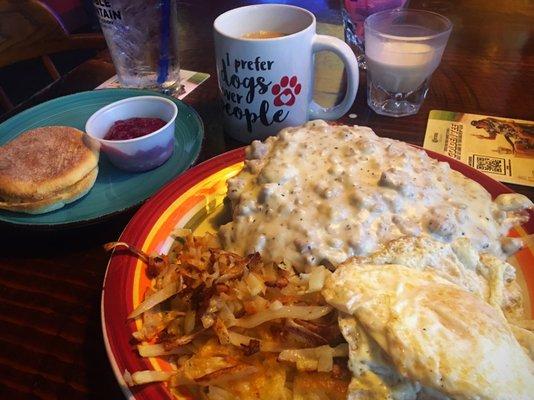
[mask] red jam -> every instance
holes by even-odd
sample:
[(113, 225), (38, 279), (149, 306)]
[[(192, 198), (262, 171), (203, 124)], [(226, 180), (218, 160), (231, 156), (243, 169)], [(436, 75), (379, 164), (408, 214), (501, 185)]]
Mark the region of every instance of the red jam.
[(104, 137), (107, 140), (126, 140), (141, 137), (149, 134), (163, 127), (167, 122), (159, 118), (131, 118), (124, 120), (119, 120), (114, 123)]

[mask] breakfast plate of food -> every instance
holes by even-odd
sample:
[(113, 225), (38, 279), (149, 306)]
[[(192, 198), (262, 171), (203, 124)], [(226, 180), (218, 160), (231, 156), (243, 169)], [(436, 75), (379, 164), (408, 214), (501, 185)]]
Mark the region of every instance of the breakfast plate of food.
[[(181, 101), (152, 91), (132, 89), (103, 89), (74, 94), (49, 101), (22, 112), (0, 124), (0, 221), (16, 225), (38, 227), (60, 227), (92, 223), (140, 204), (167, 183), (192, 165), (200, 152), (204, 131), (201, 119), (193, 109)], [(100, 153), (83, 137), (86, 123), (93, 113), (107, 105), (121, 100), (148, 95), (160, 97), (177, 108), (177, 116), (174, 122), (174, 143), (162, 165), (147, 171), (133, 172), (120, 169), (110, 162), (107, 154)]]
[(106, 245), (113, 252), (106, 273), (102, 296), (102, 324), (105, 346), (119, 384), (128, 399), (303, 399), (529, 399), (534, 390), (534, 288), (533, 203), (527, 198), (458, 161), (401, 142), (376, 136), (368, 127), (332, 125), (313, 120), (303, 126), (283, 129), (278, 135), (201, 163), (163, 188), (138, 211), (117, 242)]

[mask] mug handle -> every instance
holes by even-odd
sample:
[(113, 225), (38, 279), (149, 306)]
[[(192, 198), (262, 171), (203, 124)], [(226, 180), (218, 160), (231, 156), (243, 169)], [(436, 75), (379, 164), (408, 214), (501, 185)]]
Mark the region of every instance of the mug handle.
[(347, 86), (344, 98), (340, 103), (330, 108), (324, 108), (312, 100), (309, 110), (310, 119), (337, 119), (343, 116), (351, 107), (354, 102), (358, 90), (359, 78), (359, 72), (357, 60), (354, 54), (348, 45), (340, 39), (331, 36), (323, 35), (315, 35), (312, 44), (312, 53), (326, 50), (331, 51), (341, 58), (344, 64), (347, 78)]

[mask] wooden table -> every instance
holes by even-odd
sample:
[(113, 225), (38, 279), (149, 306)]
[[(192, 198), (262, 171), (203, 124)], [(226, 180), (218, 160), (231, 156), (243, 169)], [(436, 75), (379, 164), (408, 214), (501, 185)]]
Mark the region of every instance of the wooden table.
[[(113, 375), (104, 350), (100, 325), (100, 293), (108, 258), (101, 244), (116, 240), (135, 210), (131, 210), (99, 224), (81, 228), (58, 231), (25, 230), (9, 226), (0, 226), (0, 399), (121, 399), (122, 395)], [(448, 16), (454, 22), (454, 29), (441, 64), (434, 75), (429, 94), (420, 112), (415, 116), (397, 119), (378, 116), (366, 107), (365, 78), (363, 74), (357, 99), (350, 113), (358, 114), (356, 119), (343, 118), (341, 122), (371, 126), (379, 135), (422, 145), (429, 109), (440, 109), (528, 119), (533, 119), (534, 57), (534, 37), (531, 25), (534, 8), (521, 0), (504, 2), (497, 0), (412, 0), (410, 7), (433, 10)], [(203, 160), (240, 145), (225, 136), (221, 129), (221, 113), (217, 97), (211, 24), (216, 16), (226, 10), (249, 3), (245, 1), (218, 0), (202, 1), (188, 0), (181, 3), (180, 19), (182, 68), (212, 73), (212, 77), (184, 100), (199, 111), (206, 128), (206, 137), (201, 156)], [(47, 93), (39, 95), (22, 107), (27, 107), (53, 97), (92, 89), (115, 73), (107, 52), (85, 63), (66, 76)], [(303, 0), (290, 2), (311, 9), (321, 22), (340, 23), (339, 4), (337, 0)], [(534, 198), (534, 189), (513, 185), (514, 190)]]

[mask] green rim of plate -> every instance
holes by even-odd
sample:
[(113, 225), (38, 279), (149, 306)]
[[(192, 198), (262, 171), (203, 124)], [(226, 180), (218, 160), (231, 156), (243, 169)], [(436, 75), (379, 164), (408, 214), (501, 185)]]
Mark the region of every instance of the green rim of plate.
[(78, 200), (50, 213), (32, 215), (0, 210), (0, 221), (18, 225), (41, 227), (58, 227), (93, 223), (138, 205), (155, 193), (163, 186), (191, 166), (196, 160), (200, 151), (204, 134), (203, 123), (195, 110), (181, 101), (154, 91), (138, 89), (103, 89), (78, 93), (51, 100), (24, 111), (0, 124), (0, 145), (3, 145), (27, 130), (42, 126), (55, 125), (67, 125), (84, 131), (86, 121), (94, 112), (110, 103), (127, 98), (145, 95), (153, 95), (168, 98), (178, 106), (178, 115), (175, 126), (175, 139), (174, 152), (170, 159), (161, 166), (153, 170), (140, 173), (129, 173), (118, 169), (111, 164), (105, 154), (101, 153), (99, 164), (99, 174), (93, 187), (87, 195)]

